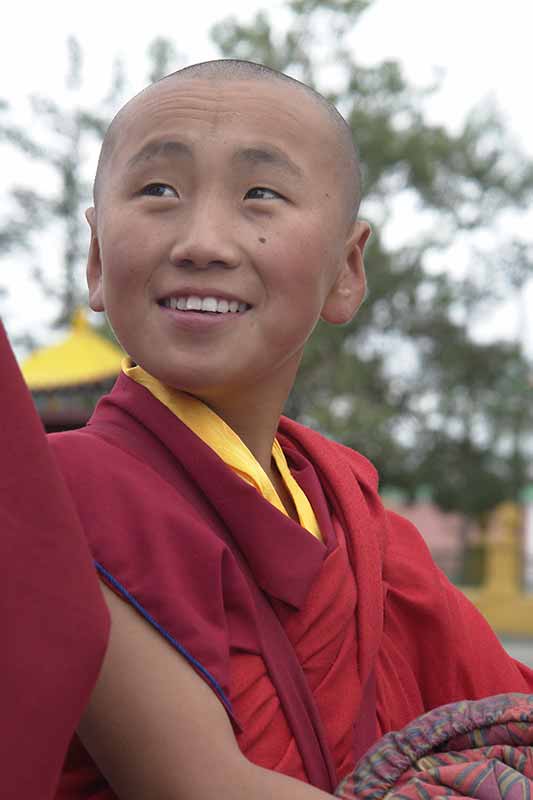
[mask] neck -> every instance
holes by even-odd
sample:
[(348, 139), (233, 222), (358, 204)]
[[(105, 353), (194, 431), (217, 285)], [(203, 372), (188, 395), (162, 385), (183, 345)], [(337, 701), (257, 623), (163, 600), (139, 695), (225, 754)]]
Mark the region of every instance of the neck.
[(211, 407), (214, 412), (226, 422), (239, 437), (254, 456), (267, 475), (272, 479), (272, 449), (284, 403), (279, 403), (274, 407), (265, 408), (265, 404), (252, 406), (254, 412), (250, 414), (250, 404), (246, 403), (240, 408), (232, 404), (231, 408), (205, 401)]
[(270, 480), (278, 495), (288, 515), (298, 523), (299, 517), (291, 495), (287, 488), (281, 475), (278, 470), (272, 457), (272, 445), (278, 429), (279, 420), (285, 401), (274, 406), (254, 406), (255, 414), (250, 418), (248, 404), (246, 408), (236, 409), (232, 408), (230, 413), (226, 410), (209, 404), (213, 411), (225, 421), (241, 439), (256, 459)]
[(281, 414), (293, 382), (293, 376), (282, 386), (270, 384), (266, 389), (262, 386), (252, 388), (243, 386), (241, 391), (233, 391), (231, 397), (223, 396), (197, 396), (233, 429), (254, 456), (271, 480), (276, 479), (277, 473), (272, 466), (272, 447), (277, 431)]

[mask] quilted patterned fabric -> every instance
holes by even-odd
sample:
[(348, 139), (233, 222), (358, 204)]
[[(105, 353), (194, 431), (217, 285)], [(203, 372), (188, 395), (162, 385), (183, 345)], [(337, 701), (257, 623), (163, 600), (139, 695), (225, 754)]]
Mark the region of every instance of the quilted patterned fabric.
[(355, 770), (341, 782), (336, 792), (337, 796), (346, 800), (356, 798), (375, 800), (385, 797), (389, 800), (426, 800), (443, 797), (465, 797), (483, 800), (530, 800), (533, 796), (533, 695), (517, 694), (502, 694), (481, 700), (458, 702), (439, 707), (416, 719), (401, 731), (389, 733), (377, 742), (358, 764)]

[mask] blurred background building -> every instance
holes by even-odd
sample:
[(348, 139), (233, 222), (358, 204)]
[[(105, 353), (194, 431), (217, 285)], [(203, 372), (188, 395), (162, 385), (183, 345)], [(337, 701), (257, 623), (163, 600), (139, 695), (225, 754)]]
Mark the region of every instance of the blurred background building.
[(116, 345), (89, 326), (84, 310), (78, 309), (73, 316), (70, 329), (64, 339), (54, 345), (37, 349), (21, 362), (21, 369), (46, 430), (52, 432), (82, 427), (86, 423), (99, 398), (111, 388), (119, 372), (123, 353)]

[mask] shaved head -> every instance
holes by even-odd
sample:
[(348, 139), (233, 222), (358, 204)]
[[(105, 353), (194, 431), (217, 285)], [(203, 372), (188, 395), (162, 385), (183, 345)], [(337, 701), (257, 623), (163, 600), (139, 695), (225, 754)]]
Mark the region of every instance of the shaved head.
[(172, 81), (177, 83), (181, 80), (197, 79), (223, 82), (230, 81), (277, 81), (293, 87), (298, 91), (302, 92), (322, 110), (332, 127), (337, 158), (343, 166), (342, 172), (346, 177), (346, 201), (351, 219), (357, 218), (361, 196), (361, 172), (358, 151), (353, 139), (351, 128), (333, 104), (309, 86), (278, 71), (257, 63), (242, 60), (222, 59), (195, 64), (181, 69), (148, 86), (125, 105), (112, 120), (103, 140), (94, 183), (94, 202), (97, 207), (99, 197), (105, 185), (107, 164), (118, 140), (122, 124), (139, 99)]

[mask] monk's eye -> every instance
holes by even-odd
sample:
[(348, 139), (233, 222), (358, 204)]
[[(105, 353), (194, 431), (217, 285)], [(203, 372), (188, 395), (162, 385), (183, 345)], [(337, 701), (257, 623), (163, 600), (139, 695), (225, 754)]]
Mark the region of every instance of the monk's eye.
[(178, 197), (178, 194), (175, 189), (168, 185), (163, 183), (152, 183), (142, 188), (141, 194), (151, 196), (164, 198), (171, 197)]
[(260, 200), (265, 200), (280, 199), (282, 196), (274, 190), (264, 187), (252, 187), (245, 195), (245, 199)]

